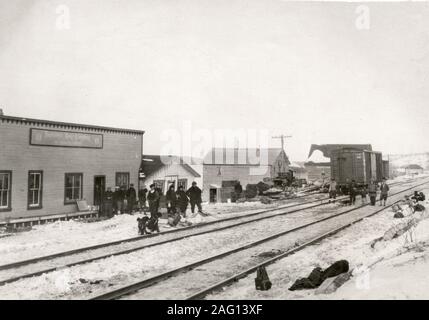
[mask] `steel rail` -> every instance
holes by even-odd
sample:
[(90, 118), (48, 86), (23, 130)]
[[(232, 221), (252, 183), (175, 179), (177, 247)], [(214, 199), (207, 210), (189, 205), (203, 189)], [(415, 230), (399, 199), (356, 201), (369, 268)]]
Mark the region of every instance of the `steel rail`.
[[(131, 294), (135, 292), (153, 285), (161, 281), (181, 273), (189, 271), (199, 266), (224, 257), (253, 247), (265, 242), (269, 241), (287, 234), (292, 233), (310, 226), (344, 215), (367, 206), (370, 204), (365, 204), (336, 214), (292, 228), (248, 244), (246, 245), (229, 250), (192, 263), (187, 265), (182, 266), (166, 272), (146, 279), (105, 293), (91, 298), (90, 300), (108, 300), (117, 299), (123, 296)], [(394, 193), (391, 195), (396, 195), (426, 184), (429, 183), (427, 180), (426, 182), (412, 186), (412, 187)], [(352, 223), (362, 220), (360, 218)]]
[[(250, 217), (274, 211), (290, 208), (321, 201), (328, 199), (328, 196), (321, 199), (312, 200), (301, 203), (290, 205), (281, 206), (259, 211), (253, 213), (226, 218), (193, 225), (176, 229), (164, 231), (159, 233), (155, 233), (133, 237), (95, 245), (74, 249), (42, 256), (6, 264), (0, 266), (0, 271), (35, 263), (45, 260), (81, 253), (87, 251), (121, 244), (140, 240), (166, 234), (176, 233), (199, 228), (209, 225), (215, 224), (247, 217)], [(306, 197), (315, 194), (310, 194), (302, 196), (285, 200), (293, 200)]]
[[(181, 228), (166, 231), (159, 233), (155, 233), (128, 238), (100, 244), (59, 252), (43, 256), (28, 259), (2, 265), (0, 265), (0, 271), (37, 263), (42, 261), (49, 260), (56, 258), (78, 254), (83, 252), (117, 245), (130, 242), (138, 241), (147, 238), (155, 237), (155, 236), (182, 232), (224, 222), (246, 218), (274, 211), (291, 208), (326, 200), (330, 198), (325, 197), (324, 198), (312, 200), (300, 203), (272, 208), (251, 213), (203, 223)], [(292, 200), (304, 198), (310, 196), (318, 194), (316, 193), (312, 193), (285, 200)], [(392, 183), (391, 186), (399, 184), (404, 184), (412, 182), (408, 180), (403, 182)], [(9, 282), (0, 281), (0, 285), (2, 285)], [(30, 276), (40, 275), (42, 273), (35, 273)], [(55, 270), (57, 268), (51, 268), (47, 272)], [(75, 265), (72, 264), (68, 266)], [(188, 237), (186, 236), (182, 238)], [(17, 279), (13, 281), (19, 280)]]
[(343, 230), (364, 219), (379, 213), (391, 207), (402, 200), (399, 200), (388, 206), (385, 206), (379, 210), (378, 210), (347, 224), (316, 237), (304, 243), (285, 252), (275, 256), (265, 261), (247, 269), (215, 284), (204, 289), (192, 295), (185, 298), (184, 300), (196, 300), (205, 298), (206, 296), (223, 288), (243, 278), (256, 271), (260, 267), (264, 266), (264, 267), (274, 263), (284, 258), (304, 249), (309, 246), (319, 242)]
[[(37, 276), (65, 268), (84, 264), (111, 257), (130, 253), (147, 248), (161, 245), (172, 242), (178, 241), (196, 236), (220, 231), (263, 220), (273, 218), (284, 215), (286, 215), (310, 209), (329, 204), (329, 202), (322, 202), (327, 199), (323, 199), (321, 203), (289, 211), (282, 212), (258, 218), (232, 224), (219, 228), (212, 229), (191, 234), (185, 235), (162, 241), (143, 245), (137, 247), (106, 254), (66, 264), (60, 266), (48, 268), (2, 280), (0, 280), (0, 286), (26, 278)], [(241, 217), (246, 218), (247, 214)], [(319, 202), (320, 200), (315, 201)], [(36, 263), (41, 261), (37, 261)]]

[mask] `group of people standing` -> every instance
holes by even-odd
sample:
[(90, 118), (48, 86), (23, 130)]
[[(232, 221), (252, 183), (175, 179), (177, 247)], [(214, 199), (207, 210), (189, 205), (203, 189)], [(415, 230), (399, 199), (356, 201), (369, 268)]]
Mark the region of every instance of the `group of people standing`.
[[(381, 183), (379, 186), (375, 181), (371, 180), (368, 186), (358, 187), (355, 180), (351, 180), (351, 182), (347, 182), (347, 189), (349, 196), (349, 204), (354, 206), (356, 199), (356, 195), (361, 195), (363, 205), (366, 202), (367, 196), (368, 194), (370, 199), (370, 203), (373, 207), (376, 203), (377, 191), (380, 190), (380, 204), (385, 206), (387, 201), (388, 195), (390, 189), (386, 181), (386, 178), (383, 178)], [(332, 177), (329, 189), (329, 198), (335, 200), (338, 190), (337, 182)]]
[(136, 207), (137, 201), (137, 194), (133, 184), (131, 183), (129, 188), (116, 186), (114, 193), (109, 186), (104, 194), (103, 200), (102, 209), (105, 215), (109, 217), (113, 216), (115, 214), (128, 213), (132, 213)]
[[(186, 192), (183, 186), (178, 187), (177, 191), (175, 191), (175, 184), (170, 185), (168, 190), (166, 193), (166, 205), (168, 214), (172, 214), (179, 213), (186, 217), (186, 213), (189, 202), (191, 206), (191, 212), (195, 213), (195, 207), (197, 207), (199, 213), (202, 213), (202, 196), (201, 198), (202, 190), (198, 187), (196, 182), (193, 182), (191, 187)], [(146, 201), (147, 201), (150, 214), (152, 218), (158, 214), (160, 205), (160, 199), (162, 195), (162, 190), (156, 188), (155, 184), (150, 184), (150, 191), (143, 189), (141, 193), (139, 191), (139, 197), (140, 209), (145, 210), (146, 206), (145, 205)]]
[[(146, 188), (140, 189), (137, 194), (133, 184), (128, 188), (116, 186), (113, 193), (110, 187), (105, 191), (101, 209), (107, 217), (111, 217), (116, 214), (128, 213), (130, 214), (137, 210), (145, 212), (148, 207), (151, 217), (158, 217), (158, 213), (160, 208), (160, 201), (163, 194), (162, 190), (153, 184), (149, 186), (149, 190)], [(202, 214), (202, 190), (198, 187), (196, 182), (193, 182), (191, 187), (185, 191), (183, 186), (179, 186), (176, 192), (174, 184), (170, 186), (166, 194), (166, 207), (169, 214), (179, 213), (185, 217), (189, 203), (193, 214), (197, 206), (198, 212)]]

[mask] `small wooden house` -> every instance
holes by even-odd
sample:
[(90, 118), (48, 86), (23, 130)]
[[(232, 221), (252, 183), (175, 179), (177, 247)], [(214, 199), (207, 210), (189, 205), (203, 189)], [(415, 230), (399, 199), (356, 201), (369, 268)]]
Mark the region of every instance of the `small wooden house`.
[(424, 168), (419, 165), (415, 164), (411, 164), (405, 167), (405, 172), (407, 175), (411, 175), (422, 174), (424, 172)]
[(198, 165), (193, 163), (192, 161), (185, 161), (182, 157), (174, 156), (148, 155), (143, 155), (140, 172), (141, 172), (141, 181), (140, 185), (148, 188), (152, 183), (156, 185), (156, 187), (161, 189), (163, 194), (165, 194), (170, 185), (174, 185), (176, 191), (179, 186), (183, 186), (185, 190), (189, 188), (194, 180), (201, 187), (202, 182), (201, 175), (197, 170), (199, 170)]
[(256, 184), (259, 182), (269, 181), (274, 178), (288, 172), (290, 163), (285, 151), (280, 148), (272, 148), (262, 149), (256, 148), (252, 149), (228, 148), (213, 148), (205, 157), (203, 163), (203, 201), (218, 202), (225, 202), (231, 199), (234, 187), (239, 181), (244, 191), (247, 184)]

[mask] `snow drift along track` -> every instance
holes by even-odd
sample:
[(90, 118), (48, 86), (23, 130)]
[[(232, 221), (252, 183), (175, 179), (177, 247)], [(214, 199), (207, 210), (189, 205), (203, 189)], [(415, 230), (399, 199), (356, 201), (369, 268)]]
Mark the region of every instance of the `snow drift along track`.
[[(241, 252), (272, 240), (298, 231), (311, 226), (318, 225), (325, 221), (350, 213), (367, 206), (366, 204), (328, 217), (299, 226), (295, 228), (284, 231), (245, 245), (192, 263), (135, 283), (131, 284), (92, 298), (93, 299), (117, 299), (140, 291), (145, 288), (148, 288), (156, 284), (160, 284), (167, 279), (174, 279), (173, 276), (186, 273), (193, 270), (197, 267), (228, 256)], [(385, 207), (380, 210), (371, 213), (352, 221), (321, 235), (319, 234), (313, 239), (287, 252), (266, 261), (264, 263), (269, 264), (283, 257), (291, 254), (311, 244), (331, 235), (364, 218), (382, 211), (388, 207)], [(190, 298), (199, 298), (214, 290), (219, 287), (234, 281), (237, 277), (242, 276), (254, 271), (258, 267), (253, 267), (249, 269), (225, 280), (218, 282), (214, 286), (190, 296)], [(417, 187), (428, 183), (427, 181), (392, 194), (392, 196), (400, 194)]]

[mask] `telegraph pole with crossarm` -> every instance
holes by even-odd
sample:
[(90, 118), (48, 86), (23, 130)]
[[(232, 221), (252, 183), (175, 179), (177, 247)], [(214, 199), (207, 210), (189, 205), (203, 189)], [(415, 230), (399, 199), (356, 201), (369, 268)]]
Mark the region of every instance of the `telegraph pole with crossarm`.
[(286, 138), (290, 138), (293, 136), (289, 135), (285, 135), (283, 134), (278, 136), (274, 136), (271, 138), (276, 139), (281, 139), (282, 150), (285, 151), (284, 146), (284, 139)]

